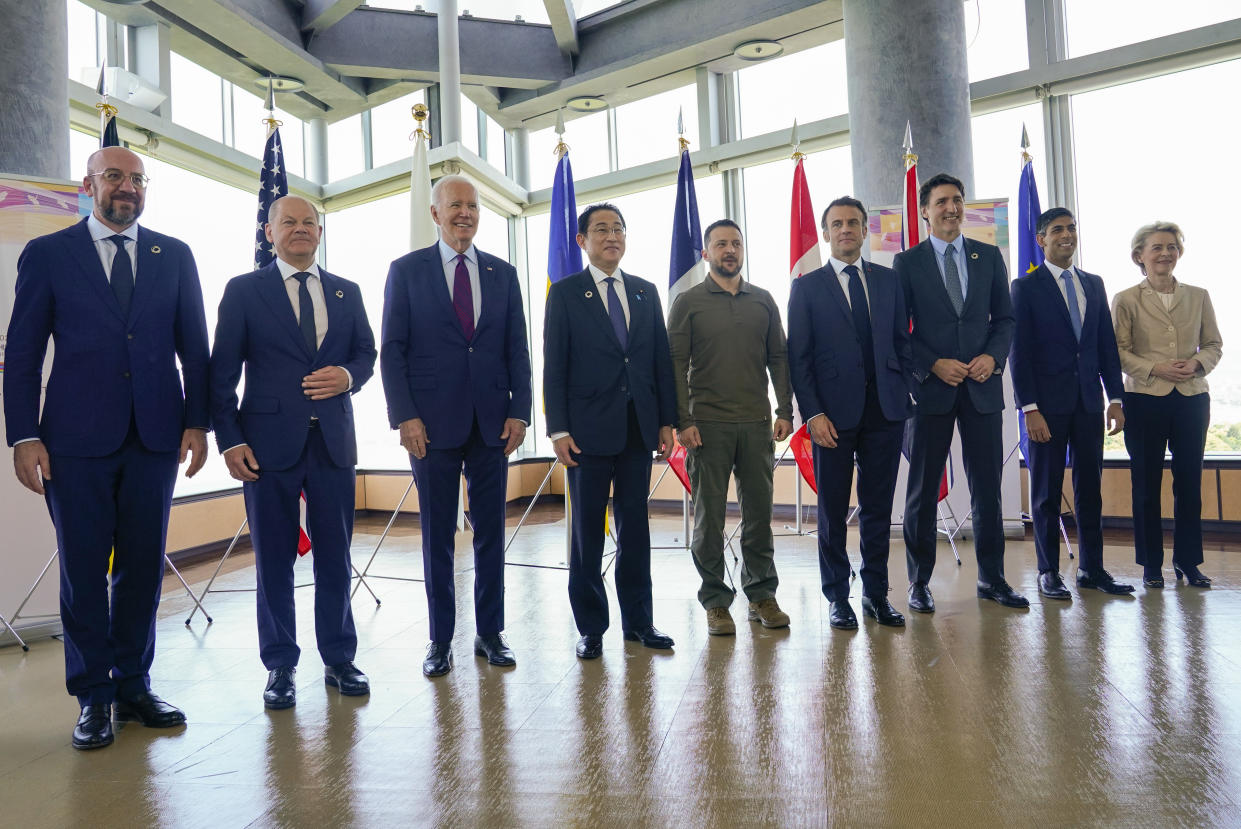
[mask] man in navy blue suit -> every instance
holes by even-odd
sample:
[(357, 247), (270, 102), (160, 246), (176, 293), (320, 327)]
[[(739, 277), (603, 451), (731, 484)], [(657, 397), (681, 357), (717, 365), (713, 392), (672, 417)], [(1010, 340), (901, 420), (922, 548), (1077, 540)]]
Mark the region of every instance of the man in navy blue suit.
[(1002, 426), (1003, 395), (1002, 374), (1013, 336), (1014, 321), (1005, 265), (998, 247), (965, 238), (961, 233), (965, 212), (963, 184), (953, 176), (940, 173), (923, 184), (919, 190), (920, 212), (930, 225), (930, 236), (918, 245), (897, 255), (893, 266), (901, 282), (911, 320), (915, 401), (904, 527), (909, 585), (908, 606), (916, 612), (933, 613), (935, 604), (928, 585), (935, 563), (938, 492), (955, 425), (959, 427), (973, 515), (973, 538), (978, 565), (977, 595), (1008, 607), (1026, 608), (1030, 603), (1004, 580), (1004, 540), (1000, 493), (1003, 463)]
[[(1068, 209), (1057, 207), (1040, 214), (1036, 224), (1036, 240), (1044, 252), (1045, 262), (1032, 273), (1011, 283), (1011, 294), (1016, 323), (1010, 358), (1016, 404), (1025, 414), (1029, 442), (1028, 461), (1031, 480), (1031, 509), (1039, 570), (1038, 591), (1047, 598), (1066, 600), (1072, 598), (1059, 573), (1060, 534), (1059, 529), (1066, 448), (1072, 448), (1075, 515), (1079, 537), (1078, 586), (1116, 595), (1132, 594), (1134, 586), (1116, 582), (1103, 566), (1101, 477), (1105, 418), (1111, 427), (1109, 434), (1118, 434), (1124, 427), (1121, 364), (1106, 292), (1101, 278), (1072, 266), (1077, 244), (1077, 221)], [(1105, 415), (1100, 385), (1110, 399)]]
[(890, 525), (905, 420), (911, 412), (909, 386), (913, 365), (904, 295), (892, 270), (864, 261), (860, 256), (867, 233), (867, 212), (860, 201), (844, 196), (830, 203), (822, 218), (823, 235), (832, 252), (827, 265), (794, 281), (789, 300), (789, 351), (793, 386), (811, 438), (818, 491), (819, 560), (823, 593), (830, 603), (829, 624), (835, 629), (857, 629), (857, 618), (848, 602), (851, 569), (846, 550), (848, 507), (855, 463), (858, 470), (857, 496), (862, 561), (862, 611), (884, 626), (904, 626), (904, 618), (887, 599)]
[(531, 371), (523, 305), (516, 271), (510, 264), (473, 246), (481, 210), (476, 188), (462, 176), (442, 177), (433, 188), (431, 213), (441, 232), (437, 243), (393, 261), (386, 284), (380, 363), (390, 422), (409, 454), (418, 491), (425, 586), (429, 610), (430, 644), (421, 670), (429, 677), (446, 674), (453, 666), (451, 643), (455, 630), (454, 543), (461, 474), (465, 474), (474, 538), (475, 654), (498, 666), (515, 666), (515, 657), (504, 635), (504, 540), (508, 457), (523, 442), (531, 411)]
[(589, 268), (552, 284), (546, 303), (544, 389), (548, 431), (558, 461), (566, 467), (572, 519), (569, 586), (570, 601), (580, 636), (575, 653), (585, 660), (602, 655), (602, 635), (609, 626), (608, 602), (601, 570), (607, 501), (611, 489), (618, 541), (615, 575), (624, 638), (652, 648), (671, 649), (674, 640), (653, 627), (647, 499), (653, 452), (662, 460), (672, 451), (677, 405), (669, 343), (659, 296), (654, 284), (621, 271), (620, 263), (626, 248), (626, 226), (619, 209), (608, 203), (592, 205), (579, 215), (577, 242), (588, 255)]
[[(191, 454), (187, 477), (199, 471), (206, 457), (208, 344), (201, 291), (193, 257), (185, 243), (139, 226), (148, 182), (141, 159), (126, 148), (110, 147), (91, 154), (83, 186), (95, 202), (91, 215), (72, 227), (30, 241), (19, 258), (15, 301), (8, 330), (4, 394), (8, 444), (13, 446), (16, 475), (24, 486), (46, 497), (58, 540), (67, 689), (82, 706), (72, 739), (75, 749), (95, 749), (113, 743), (112, 713), (158, 728), (184, 724), (184, 714), (151, 692), (149, 670), (153, 660), (156, 612), (162, 583), (167, 525), (177, 467)], [(42, 369), (49, 337), (53, 339), (55, 355), (40, 419)], [(108, 586), (109, 556), (113, 556), (110, 597)]]
[[(296, 641), (293, 565), (297, 557), (301, 497), (304, 492), (315, 580), (315, 628), (319, 653), (325, 665), (325, 682), (347, 696), (369, 694), (368, 678), (353, 663), (358, 643), (350, 603), (352, 536), (357, 455), (351, 396), (372, 376), (376, 353), (358, 285), (317, 267), (315, 260), (322, 228), (315, 207), (299, 196), (285, 196), (272, 203), (264, 231), (277, 256), (267, 267), (229, 280), (220, 304), (210, 372), (212, 420), (219, 446), (231, 475), (242, 482), (257, 572), (257, 603), (260, 656), (270, 675), (262, 698), (268, 709), (284, 709), (295, 705), (294, 673), (301, 653)], [(246, 389), (239, 405), (236, 389), (244, 368)]]

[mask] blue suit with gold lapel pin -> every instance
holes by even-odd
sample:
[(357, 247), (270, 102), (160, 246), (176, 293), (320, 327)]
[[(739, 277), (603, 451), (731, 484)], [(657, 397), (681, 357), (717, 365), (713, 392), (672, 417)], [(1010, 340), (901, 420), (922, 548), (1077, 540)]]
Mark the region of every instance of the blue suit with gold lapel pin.
[[(260, 656), (268, 670), (296, 666), (300, 653), (296, 640), (293, 573), (300, 517), (299, 496), (305, 491), (315, 579), (315, 624), (318, 649), (326, 666), (353, 661), (356, 649), (356, 635), (349, 600), (351, 565), (349, 556), (355, 500), (356, 441), (351, 397), (372, 377), (377, 350), (357, 284), (319, 269), (328, 322), (317, 351), (313, 353), (299, 327), (277, 261), (257, 271), (230, 279), (220, 304), (210, 366), (212, 422), (220, 451), (248, 443), (259, 465), (259, 480), (242, 484), (257, 568)], [(349, 392), (314, 402), (302, 390), (303, 377), (325, 366), (342, 366), (353, 379)], [(246, 388), (239, 404), (236, 389), (244, 367)]]
[[(19, 258), (15, 300), (7, 338), (4, 398), (8, 444), (38, 437), (48, 449), (52, 478), (44, 488), (57, 535), (61, 570), (61, 616), (64, 629), (67, 689), (84, 705), (110, 704), (117, 694), (128, 698), (150, 689), (149, 669), (153, 659), (155, 619), (164, 570), (164, 545), (182, 434), (186, 428), (207, 428), (207, 333), (198, 274), (189, 248), (177, 239), (137, 226), (133, 295), (126, 315), (111, 287), (85, 219), (71, 227), (30, 241)], [(43, 362), (50, 336), (56, 351), (41, 416), (39, 407)], [(106, 589), (109, 557), (115, 547), (111, 603)]]
[(523, 303), (515, 267), (470, 245), (477, 259), (481, 305), (472, 335), (468, 338), (454, 309), (445, 276), (442, 242), (397, 258), (391, 265), (386, 285), (380, 365), (391, 425), (396, 430), (402, 422), (420, 417), (425, 426), (428, 444), (424, 458), (409, 457), (418, 489), (425, 586), (428, 599), (430, 638), (435, 643), (451, 642), (455, 631), (454, 544), (461, 474), (465, 475), (474, 537), (476, 633), (483, 638), (504, 630), (504, 525), (508, 468), (501, 436), (507, 418), (530, 422), (532, 401), (531, 370)]

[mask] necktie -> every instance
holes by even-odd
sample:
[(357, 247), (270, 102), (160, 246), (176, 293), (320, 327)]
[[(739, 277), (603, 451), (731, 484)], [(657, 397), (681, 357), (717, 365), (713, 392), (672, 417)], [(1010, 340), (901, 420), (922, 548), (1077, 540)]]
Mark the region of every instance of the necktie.
[(955, 250), (953, 244), (948, 244), (945, 250), (944, 267), (946, 287), (950, 300), (958, 316), (962, 314), (964, 306), (964, 296), (955, 257)]
[(1080, 341), (1082, 329), (1082, 321), (1075, 288), (1071, 271), (1067, 269), (1061, 273), (1061, 278), (1064, 282), (1070, 319), (1076, 338)]
[(858, 268), (852, 264), (843, 268), (849, 279), (849, 294), (854, 327), (862, 347), (866, 376), (868, 381), (873, 379), (875, 374), (874, 348), (868, 303)]
[(468, 341), (472, 338), (475, 326), (472, 291), (464, 254), (459, 254), (456, 258), (457, 262), (454, 275), (453, 306), (463, 331)]
[(134, 287), (134, 275), (131, 260), (127, 252), (125, 245), (127, 238), (121, 235), (115, 235), (108, 238), (116, 246), (116, 252), (113, 260), (110, 278), (111, 286), (124, 316), (128, 316)]
[(615, 288), (616, 277), (609, 277), (604, 280), (608, 285), (607, 289), (608, 313), (615, 334), (623, 350), (627, 350), (628, 336), (624, 312)]
[(306, 343), (312, 354), (318, 352), (318, 346), (313, 303), (307, 285), (307, 279), (312, 275), (304, 272), (292, 275), (299, 283), (298, 295), (299, 303), (299, 327)]

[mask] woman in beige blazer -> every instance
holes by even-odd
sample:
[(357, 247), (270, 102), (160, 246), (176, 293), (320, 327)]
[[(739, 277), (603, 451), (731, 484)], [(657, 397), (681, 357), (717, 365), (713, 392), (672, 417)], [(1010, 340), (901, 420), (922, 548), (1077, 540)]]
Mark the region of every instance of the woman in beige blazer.
[(1206, 376), (1220, 360), (1222, 341), (1209, 295), (1205, 289), (1183, 284), (1173, 274), (1184, 248), (1183, 233), (1172, 222), (1157, 222), (1141, 227), (1132, 238), (1131, 256), (1146, 278), (1140, 283), (1115, 295), (1112, 314), (1125, 382), (1125, 442), (1130, 459), (1136, 561), (1144, 567), (1143, 583), (1149, 588), (1163, 588), (1162, 566), (1164, 557), (1161, 516), (1161, 484), (1165, 451), (1170, 448), (1174, 503), (1174, 535), (1173, 566), (1178, 581), (1184, 576), (1192, 587), (1210, 587), (1211, 581), (1198, 569), (1203, 560), (1201, 520), (1201, 479), (1206, 435), (1210, 417), (1210, 400)]

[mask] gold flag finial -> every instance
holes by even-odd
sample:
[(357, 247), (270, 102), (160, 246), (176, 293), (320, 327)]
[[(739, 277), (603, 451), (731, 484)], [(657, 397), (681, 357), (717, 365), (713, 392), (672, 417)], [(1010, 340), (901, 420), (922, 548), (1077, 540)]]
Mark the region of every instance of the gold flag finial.
[(409, 140), (414, 140), (420, 136), (430, 141), (429, 125), (426, 123), (429, 118), (429, 108), (423, 103), (416, 103), (411, 108), (411, 114), (416, 122), (416, 129), (410, 133)]
[(558, 140), (556, 145), (553, 150), (553, 154), (559, 159), (569, 152), (569, 147), (563, 140), (563, 136), (566, 130), (563, 115), (563, 107), (557, 110), (557, 120), (555, 130)]

